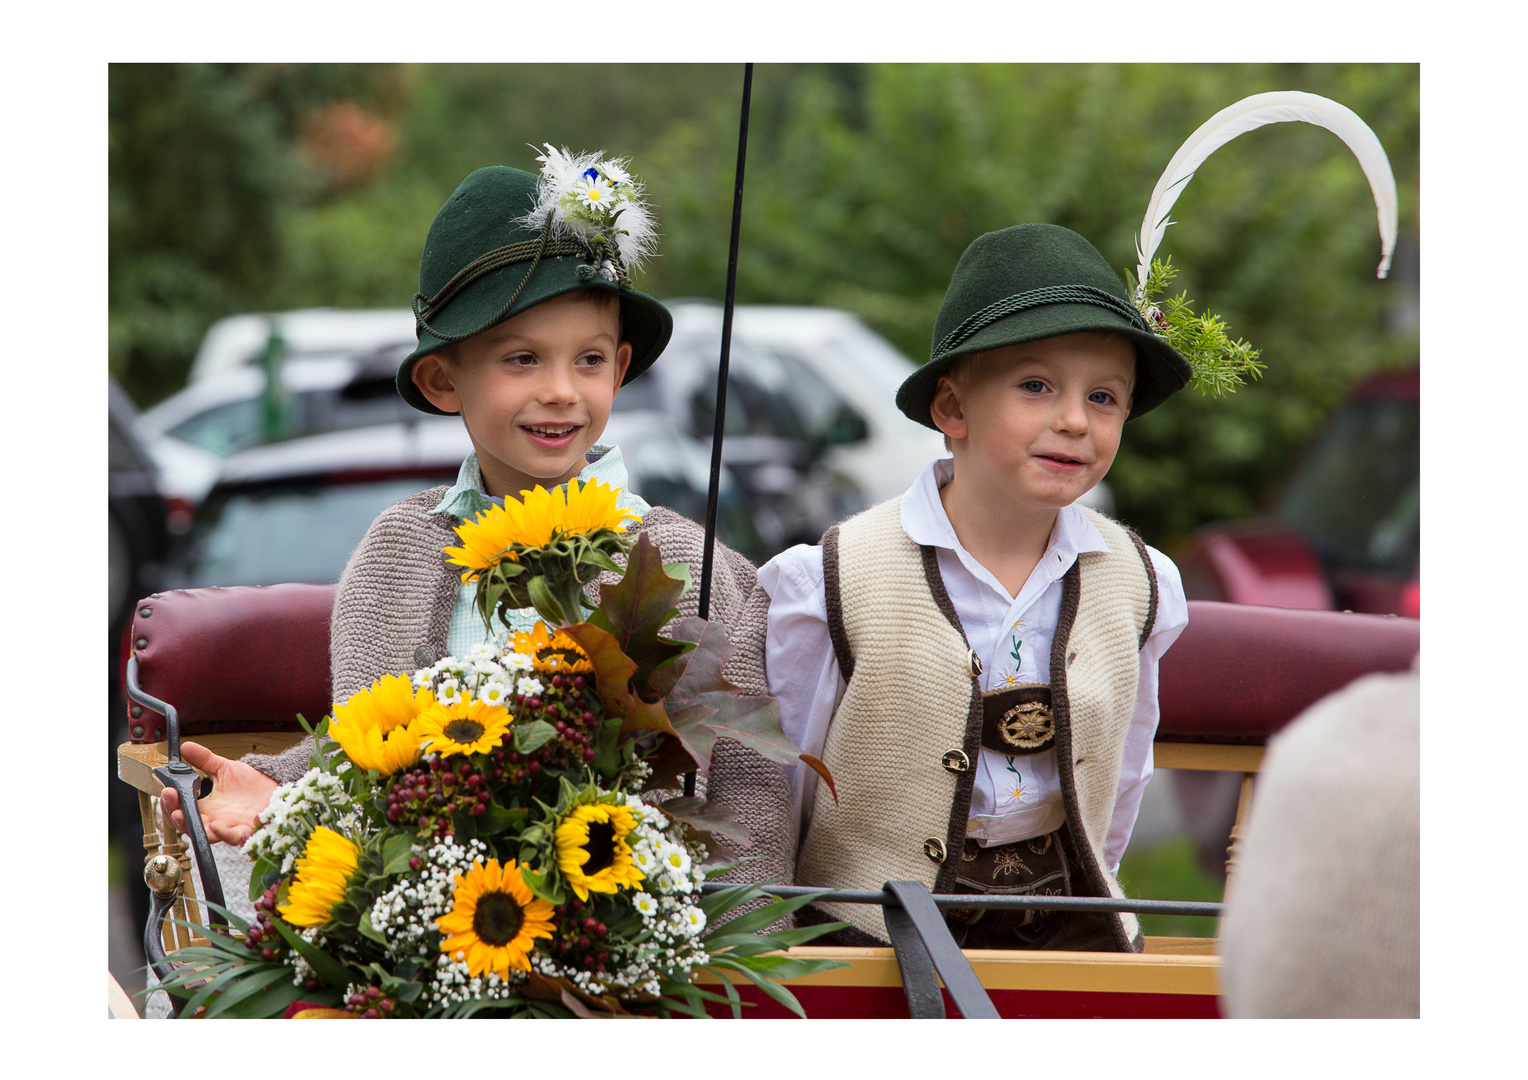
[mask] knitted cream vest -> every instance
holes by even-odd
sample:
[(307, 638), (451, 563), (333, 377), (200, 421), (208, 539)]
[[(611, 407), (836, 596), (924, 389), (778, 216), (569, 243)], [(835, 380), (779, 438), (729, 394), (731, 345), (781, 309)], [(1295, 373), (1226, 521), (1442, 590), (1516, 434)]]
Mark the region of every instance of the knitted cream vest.
[[(859, 514), (824, 536), (824, 572), (831, 635), (847, 687), (829, 729), (821, 758), (835, 777), (838, 799), (819, 784), (797, 865), (798, 884), (874, 890), (891, 880), (918, 880), (935, 892), (950, 892), (964, 842), (981, 732), (981, 695), (973, 656), (941, 578), (934, 548), (917, 546), (902, 529), (898, 498)], [(1112, 816), (1139, 677), (1139, 652), (1155, 617), (1156, 583), (1144, 546), (1125, 527), (1085, 510), (1110, 550), (1082, 554), (1063, 580), (1063, 598), (1053, 643), (1050, 680), (1060, 778), (1066, 814), (1089, 880), (1074, 886), (1079, 895), (1124, 895), (1106, 868), (1104, 846)], [(823, 904), (822, 908), (879, 940), (888, 940), (881, 910), (873, 905)], [(1128, 952), (1140, 949), (1138, 920), (1127, 914), (1114, 917), (1117, 945)], [(972, 765), (962, 773), (947, 771), (943, 758), (957, 748)]]

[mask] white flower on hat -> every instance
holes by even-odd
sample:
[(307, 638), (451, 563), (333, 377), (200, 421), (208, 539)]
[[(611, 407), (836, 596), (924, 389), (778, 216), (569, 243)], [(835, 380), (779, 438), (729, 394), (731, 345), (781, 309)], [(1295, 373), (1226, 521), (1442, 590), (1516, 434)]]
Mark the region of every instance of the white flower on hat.
[(588, 241), (603, 242), (613, 248), (627, 271), (634, 270), (655, 251), (657, 238), (656, 221), (644, 200), (642, 184), (630, 172), (626, 159), (604, 158), (601, 152), (578, 154), (546, 144), (536, 160), (542, 164), (535, 206), (516, 223), (540, 232), (551, 218), (551, 238), (577, 237)]
[(592, 168), (587, 172), (595, 174), (592, 179), (586, 175), (579, 180), (572, 190), (573, 196), (582, 204), (592, 210), (603, 211), (611, 209), (616, 201), (609, 183)]

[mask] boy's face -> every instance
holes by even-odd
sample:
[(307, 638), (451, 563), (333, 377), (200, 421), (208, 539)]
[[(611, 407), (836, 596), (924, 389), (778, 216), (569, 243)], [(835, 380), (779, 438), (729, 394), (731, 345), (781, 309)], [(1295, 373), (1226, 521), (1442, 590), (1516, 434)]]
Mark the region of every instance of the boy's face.
[(454, 346), (451, 357), (425, 356), (414, 367), (412, 378), (426, 398), (444, 411), (460, 413), (473, 443), (489, 495), (514, 497), (538, 484), (548, 489), (576, 477), (586, 463), (584, 456), (605, 429), (614, 400), (631, 359), (631, 344), (619, 340), (619, 309), (575, 292), (542, 303)]
[(1135, 348), (1129, 341), (1111, 334), (1081, 332), (999, 349), (983, 355), (954, 379), (941, 377), (931, 408), (935, 423), (950, 437), (960, 483), (973, 483), (1000, 505), (1025, 510), (1047, 511), (1069, 505), (1103, 478), (1113, 462), (1129, 412), (1135, 372)]

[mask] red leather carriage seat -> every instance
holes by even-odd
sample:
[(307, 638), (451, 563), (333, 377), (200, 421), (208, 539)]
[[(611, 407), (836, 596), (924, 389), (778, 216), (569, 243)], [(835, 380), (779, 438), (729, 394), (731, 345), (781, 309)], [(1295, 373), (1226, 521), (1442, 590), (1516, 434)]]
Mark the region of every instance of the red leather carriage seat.
[(1189, 624), (1160, 664), (1158, 741), (1190, 741), (1262, 743), (1313, 703), (1368, 673), (1408, 671), (1419, 651), (1419, 620), (1398, 617), (1267, 607), (1206, 601), (1189, 601)]
[[(296, 713), (315, 723), (330, 711), (329, 620), (335, 589), (334, 585), (286, 585), (167, 591), (138, 603), (130, 638), (139, 662), (139, 683), (148, 694), (176, 706), (186, 736), (221, 731), (297, 729)], [(1261, 743), (1315, 701), (1368, 673), (1408, 670), (1419, 649), (1419, 621), (1402, 618), (1191, 601), (1189, 625), (1164, 658), (1160, 670), (1160, 740)], [(165, 738), (162, 719), (145, 708), (129, 725), (133, 742), (152, 742)]]
[[(168, 591), (142, 600), (136, 607), (129, 642), (139, 662), (139, 685), (147, 694), (176, 707), (182, 735), (258, 730), (301, 730), (295, 715), (300, 714), (312, 725), (330, 712), (329, 624), (335, 585), (283, 584)], [(162, 717), (146, 708), (134, 717), (130, 706), (129, 734), (133, 742), (155, 742), (167, 736)]]

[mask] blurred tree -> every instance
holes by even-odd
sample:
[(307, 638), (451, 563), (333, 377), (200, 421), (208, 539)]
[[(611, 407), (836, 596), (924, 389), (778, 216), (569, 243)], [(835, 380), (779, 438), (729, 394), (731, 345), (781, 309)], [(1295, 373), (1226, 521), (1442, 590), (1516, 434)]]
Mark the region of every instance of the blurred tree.
[[(662, 297), (723, 295), (741, 76), (740, 65), (114, 66), (111, 71), (111, 318), (113, 370), (142, 404), (178, 387), (204, 328), (223, 313), (311, 306), (402, 306), (413, 293), (422, 238), (440, 204), (471, 169), (496, 162), (531, 169), (542, 141), (631, 156), (657, 207), (664, 237), (641, 287)], [(1134, 238), (1152, 186), (1180, 142), (1215, 111), (1245, 95), (1272, 89), (1304, 89), (1345, 103), (1372, 125), (1391, 157), (1399, 188), (1403, 240), (1415, 244), (1420, 81), (1417, 65), (760, 65), (755, 74), (739, 302), (828, 304), (855, 312), (916, 360), (926, 358), (935, 313), (960, 252), (980, 233), (1024, 221), (1051, 221), (1081, 231), (1119, 268), (1134, 267)], [(1131, 426), (1111, 477), (1121, 515), (1162, 546), (1209, 519), (1246, 516), (1264, 502), (1292, 455), (1353, 380), (1367, 372), (1416, 362), (1415, 326), (1386, 327), (1399, 285), (1373, 280), (1379, 250), (1370, 195), (1359, 166), (1335, 135), (1301, 124), (1279, 124), (1243, 136), (1216, 153), (1179, 201), (1164, 246), (1196, 308), (1214, 310), (1263, 353), (1264, 380), (1220, 401), (1186, 392)]]

